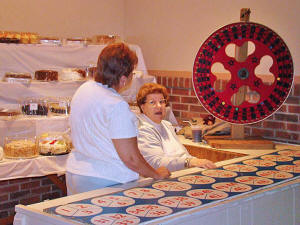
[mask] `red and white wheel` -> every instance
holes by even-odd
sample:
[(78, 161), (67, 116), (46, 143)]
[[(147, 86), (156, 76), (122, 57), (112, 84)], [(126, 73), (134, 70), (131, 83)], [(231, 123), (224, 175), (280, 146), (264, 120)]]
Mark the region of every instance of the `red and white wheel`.
[[(274, 31), (263, 25), (255, 23), (240, 22), (227, 25), (214, 32), (201, 46), (196, 56), (193, 69), (193, 86), (197, 97), (205, 109), (219, 119), (232, 123), (239, 124), (248, 124), (260, 121), (272, 115), (284, 102), (288, 96), (292, 86), (293, 80), (293, 63), (291, 55), (287, 46), (284, 42)], [(246, 42), (252, 42), (255, 48), (253, 52), (246, 57), (245, 61), (238, 61), (233, 57), (227, 55), (226, 48), (230, 43), (240, 47)], [(259, 66), (264, 56), (271, 57), (272, 61), (269, 71), (274, 77), (273, 82), (267, 85), (255, 72), (256, 67)], [(224, 89), (220, 91), (216, 87), (217, 76), (213, 73), (212, 68), (215, 63), (222, 64), (225, 69), (230, 72), (230, 77)], [(239, 104), (233, 104), (232, 97), (244, 86), (258, 95), (258, 99), (254, 102), (246, 99)]]

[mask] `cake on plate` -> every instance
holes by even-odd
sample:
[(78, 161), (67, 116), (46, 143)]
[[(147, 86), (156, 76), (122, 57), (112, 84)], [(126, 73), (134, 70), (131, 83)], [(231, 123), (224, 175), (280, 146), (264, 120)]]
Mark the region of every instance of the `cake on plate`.
[(62, 69), (62, 70), (59, 74), (59, 80), (62, 81), (70, 81), (83, 80), (85, 77), (85, 71), (81, 69), (73, 68), (64, 68), (66, 69)]
[(10, 73), (5, 73), (4, 78), (3, 76), (3, 81), (5, 82), (14, 83), (18, 82), (25, 83), (30, 83), (30, 82), (32, 79), (31, 74), (27, 73), (20, 73), (8, 72)]
[(58, 79), (58, 72), (53, 70), (38, 70), (36, 71), (35, 72), (35, 78), (36, 80), (47, 81), (57, 81)]
[(45, 155), (55, 155), (66, 154), (70, 152), (71, 144), (69, 140), (66, 136), (62, 134), (57, 134), (45, 133), (41, 135), (38, 142), (38, 146), (40, 154)]
[(36, 147), (36, 143), (34, 141), (27, 139), (18, 139), (20, 140), (15, 140), (7, 141), (4, 146), (4, 154), (6, 158), (29, 158), (34, 157), (38, 155), (38, 151)]

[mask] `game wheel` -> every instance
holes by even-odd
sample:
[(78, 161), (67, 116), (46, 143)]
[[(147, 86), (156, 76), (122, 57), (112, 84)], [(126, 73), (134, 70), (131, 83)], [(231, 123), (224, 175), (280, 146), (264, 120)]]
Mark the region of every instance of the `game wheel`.
[[(206, 110), (219, 119), (236, 124), (248, 124), (260, 121), (272, 115), (284, 102), (288, 96), (292, 86), (293, 80), (293, 63), (291, 55), (287, 46), (281, 38), (274, 31), (263, 25), (250, 22), (240, 22), (227, 25), (221, 28), (208, 37), (199, 50), (194, 61), (193, 74), (193, 85), (195, 93), (200, 102)], [(248, 55), (244, 62), (228, 55), (226, 51), (226, 47), (231, 44), (242, 47), (245, 42), (253, 44), (255, 48), (253, 52)], [(272, 61), (269, 71), (273, 76), (273, 82), (265, 82), (255, 71), (262, 61), (264, 56), (271, 57)], [(222, 64), (225, 69), (230, 72), (230, 77), (223, 90), (218, 90), (217, 85), (218, 76), (211, 70), (215, 63)], [(248, 89), (250, 93), (256, 93), (256, 101), (251, 100), (248, 95), (240, 104), (234, 103), (232, 99), (243, 86)]]

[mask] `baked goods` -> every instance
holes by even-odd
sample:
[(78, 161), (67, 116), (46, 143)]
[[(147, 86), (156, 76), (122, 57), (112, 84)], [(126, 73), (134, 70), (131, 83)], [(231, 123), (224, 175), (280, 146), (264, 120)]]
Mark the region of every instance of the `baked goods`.
[(49, 109), (50, 114), (53, 115), (68, 115), (70, 112), (70, 101), (66, 99), (65, 100), (51, 101), (48, 103)]
[(82, 77), (83, 78), (87, 77), (86, 76), (86, 71), (82, 69), (78, 68), (74, 68), (73, 70), (79, 73)]
[(36, 80), (51, 81), (57, 81), (58, 79), (58, 72), (53, 70), (38, 70), (36, 71), (35, 72), (35, 78)]
[(21, 106), (21, 110), (24, 115), (35, 115), (44, 116), (48, 115), (48, 108), (47, 101), (43, 99), (27, 98), (29, 99), (27, 99), (23, 101)]
[(27, 73), (20, 73), (8, 72), (10, 73), (5, 73), (4, 79), (5, 78), (13, 78), (28, 79), (32, 79), (31, 74)]
[(85, 78), (85, 74), (86, 74), (84, 70), (75, 68), (64, 68), (66, 69), (62, 69), (62, 70), (59, 74), (59, 80), (62, 81), (68, 81), (81, 80)]
[(20, 73), (8, 72), (10, 73), (5, 73), (4, 78), (3, 76), (3, 81), (11, 83), (19, 82), (24, 83), (31, 83), (29, 82), (33, 79), (32, 78), (30, 73)]
[(39, 37), (37, 33), (25, 32), (20, 32), (4, 31), (0, 32), (0, 43), (12, 43), (19, 44), (17, 43), (28, 44), (34, 44), (38, 43)]
[(53, 134), (49, 133), (45, 133), (41, 135), (38, 142), (38, 146), (40, 154), (45, 155), (56, 155), (65, 154), (70, 152), (71, 144), (67, 136), (63, 134), (55, 133)]
[(96, 35), (92, 37), (92, 42), (95, 44), (107, 44), (116, 42), (121, 41), (121, 40), (120, 36), (116, 35)]
[(1, 37), (0, 39), (0, 43), (14, 43), (16, 44), (20, 43), (20, 39), (15, 38), (11, 38)]
[(22, 113), (18, 110), (12, 109), (0, 109), (0, 116), (16, 116), (21, 114)]
[(34, 157), (38, 155), (38, 151), (36, 145), (34, 141), (27, 139), (21, 139), (17, 140), (7, 140), (4, 146), (4, 156), (7, 158), (29, 158)]

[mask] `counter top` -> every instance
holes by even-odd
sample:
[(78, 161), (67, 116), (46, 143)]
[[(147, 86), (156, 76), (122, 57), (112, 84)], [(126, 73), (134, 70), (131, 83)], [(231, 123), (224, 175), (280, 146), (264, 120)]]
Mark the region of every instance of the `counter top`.
[[(66, 216), (57, 216), (54, 211), (59, 207), (64, 211), (70, 209), (66, 204), (78, 204), (78, 207), (86, 207), (85, 204), (91, 204), (91, 199), (99, 198), (100, 196), (109, 195), (123, 196), (126, 191), (134, 194), (135, 188), (139, 187), (158, 191), (157, 188), (163, 191), (166, 198), (173, 198), (168, 200), (161, 196), (157, 199), (142, 200), (135, 196), (137, 202), (133, 205), (125, 208), (115, 209), (109, 209), (109, 206), (101, 206), (105, 211), (97, 213), (100, 222), (107, 219), (106, 216), (108, 212), (119, 212), (114, 216), (121, 215), (131, 218), (127, 211), (131, 207), (130, 212), (134, 212), (138, 215), (135, 219), (147, 224), (219, 224), (223, 221), (231, 221), (225, 224), (245, 224), (245, 221), (249, 222), (249, 217), (257, 224), (264, 224), (271, 221), (271, 224), (291, 224), (296, 225), (295, 221), (299, 221), (300, 217), (295, 212), (297, 211), (296, 207), (300, 202), (300, 196), (295, 194), (300, 191), (300, 179), (297, 171), (290, 178), (278, 179), (272, 179), (274, 183), (264, 184), (263, 186), (250, 184), (246, 185), (249, 189), (243, 193), (237, 193), (245, 187), (242, 183), (238, 184), (236, 179), (230, 176), (226, 178), (215, 178), (213, 185), (225, 185), (227, 180), (228, 184), (242, 185), (233, 190), (222, 190), (228, 193), (228, 198), (217, 200), (211, 200), (201, 199), (202, 204), (188, 209), (180, 209), (180, 207), (168, 205), (167, 209), (163, 207), (160, 203), (170, 204), (174, 200), (184, 198), (191, 196), (182, 189), (186, 186), (191, 186), (191, 191), (208, 190), (217, 190), (211, 184), (193, 183), (190, 185), (179, 182), (183, 186), (176, 191), (181, 190), (178, 194), (175, 190), (161, 189), (158, 186), (163, 185), (164, 181), (154, 181), (150, 178), (142, 178), (137, 181), (78, 194), (35, 204), (27, 206), (19, 205), (16, 206), (16, 213), (14, 225), (51, 224), (57, 225), (62, 224), (81, 224), (81, 221), (90, 225), (90, 219), (96, 217), (87, 215), (80, 219), (75, 216), (70, 217)], [(259, 157), (265, 154), (273, 154), (278, 156), (277, 150), (289, 149), (300, 150), (300, 146), (292, 145), (277, 144), (275, 149), (257, 150), (251, 149), (219, 150), (217, 151), (242, 153), (248, 155), (241, 157), (215, 163), (223, 173), (225, 171), (222, 166), (239, 162), (248, 159)], [(151, 207), (153, 206), (162, 208), (156, 213), (164, 213), (171, 210), (171, 214), (167, 216), (149, 219), (145, 218), (145, 215), (138, 214), (144, 210), (138, 208), (147, 206)], [(169, 186), (172, 182), (179, 183), (177, 177), (181, 177), (185, 175), (201, 175), (204, 169), (198, 168), (191, 168), (178, 171), (172, 173)], [(183, 144), (208, 149), (211, 147), (202, 143), (195, 143), (182, 137), (179, 137)], [(246, 179), (247, 172), (238, 172), (238, 178)], [(284, 209), (288, 216), (282, 216), (280, 211)], [(291, 161), (282, 164), (295, 166)], [(255, 172), (248, 172), (248, 175), (255, 176)], [(276, 201), (280, 196), (284, 201)], [(276, 205), (272, 205), (272, 210), (268, 205), (276, 203)], [(295, 153), (296, 160), (298, 160), (298, 153)], [(265, 168), (259, 168), (260, 172)], [(269, 168), (275, 170), (274, 166)], [(261, 177), (262, 181), (267, 179)], [(282, 165), (279, 161), (277, 165)], [(227, 171), (229, 174), (234, 172)], [(200, 187), (205, 189), (196, 189)], [(241, 219), (235, 220), (235, 217)], [(46, 212), (42, 211), (46, 208)], [(278, 219), (277, 215), (281, 215)]]
[[(118, 185), (114, 186), (87, 192), (52, 200), (51, 201), (43, 202), (31, 205), (30, 207), (35, 208), (33, 209), (40, 210), (46, 208), (52, 207), (59, 204), (60, 205), (69, 203), (75, 200), (78, 201), (88, 197), (92, 197), (101, 195), (105, 195), (125, 190), (130, 188), (137, 187), (145, 186), (150, 184), (155, 180), (151, 178), (141, 178), (137, 181), (131, 182), (126, 184)], [(232, 159), (219, 162), (215, 163), (218, 168), (229, 164), (235, 163), (263, 155), (275, 152), (279, 150), (288, 149), (300, 150), (300, 146), (298, 145), (277, 144), (276, 149), (268, 150), (269, 149), (263, 150), (227, 149), (217, 149), (223, 151), (228, 151), (246, 154), (248, 155), (246, 156)], [(170, 178), (174, 178), (182, 176), (193, 173), (201, 172), (205, 170), (201, 168), (190, 168), (183, 170), (172, 172)], [(179, 135), (179, 139), (183, 144), (188, 145), (196, 146), (210, 149), (211, 147), (206, 144), (202, 143), (196, 143), (191, 140), (185, 139), (183, 135)]]

